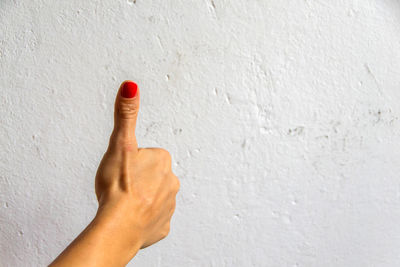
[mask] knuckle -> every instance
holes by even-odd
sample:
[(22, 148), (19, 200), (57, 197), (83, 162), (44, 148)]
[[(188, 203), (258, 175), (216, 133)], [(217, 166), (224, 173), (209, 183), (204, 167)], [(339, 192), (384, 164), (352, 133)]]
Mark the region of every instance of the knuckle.
[(130, 140), (121, 138), (122, 139), (116, 140), (115, 139), (112, 143), (112, 147), (118, 151), (127, 152), (135, 151), (136, 147), (136, 143), (131, 141)]
[(126, 101), (121, 100), (120, 104), (118, 108), (118, 114), (121, 119), (130, 119), (135, 118), (138, 114), (138, 106), (136, 102)]
[(176, 201), (175, 197), (172, 201), (170, 209), (170, 218), (171, 218), (175, 210), (176, 206)]
[(121, 142), (117, 144), (117, 146), (121, 151), (126, 152), (130, 152), (135, 150), (136, 146), (137, 145), (133, 142), (129, 141), (121, 141)]
[(158, 163), (161, 168), (162, 168), (164, 175), (166, 175), (171, 171), (172, 159), (171, 154), (166, 150), (161, 148), (157, 150), (158, 154), (158, 158), (159, 162)]
[(161, 233), (162, 238), (163, 238), (167, 237), (170, 231), (170, 223), (167, 223), (167, 224), (164, 228)]
[(180, 181), (176, 176), (174, 180), (175, 180), (175, 191), (178, 192), (180, 188)]
[(142, 198), (142, 202), (141, 204), (145, 207), (152, 213), (154, 213), (154, 204), (153, 206), (154, 201), (153, 198), (149, 197), (144, 197)]
[(167, 150), (160, 148), (159, 150), (159, 154), (162, 159), (168, 161), (172, 160), (171, 159), (171, 155)]
[(137, 144), (135, 139), (134, 139), (130, 136), (120, 131), (115, 131), (115, 129), (110, 139), (109, 146), (114, 149), (127, 152), (135, 150), (137, 148)]

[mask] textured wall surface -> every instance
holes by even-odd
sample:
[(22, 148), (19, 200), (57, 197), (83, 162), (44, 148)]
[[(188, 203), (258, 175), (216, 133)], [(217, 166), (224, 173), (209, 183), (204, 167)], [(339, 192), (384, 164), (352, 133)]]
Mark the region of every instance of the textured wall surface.
[(111, 128), (114, 96), (121, 81), (131, 79), (139, 83), (142, 99), (137, 132), (140, 146), (159, 146), (168, 149), (173, 156), (173, 169), (181, 180), (181, 188), (169, 238), (141, 252), (128, 266), (317, 266), (400, 266), (400, 3), (396, 0), (201, 0), (195, 1), (155, 0), (87, 1), (1, 0), (0, 5), (0, 143), (0, 266), (42, 266), (48, 264), (91, 220), (97, 207), (94, 191), (94, 175), (107, 144)]

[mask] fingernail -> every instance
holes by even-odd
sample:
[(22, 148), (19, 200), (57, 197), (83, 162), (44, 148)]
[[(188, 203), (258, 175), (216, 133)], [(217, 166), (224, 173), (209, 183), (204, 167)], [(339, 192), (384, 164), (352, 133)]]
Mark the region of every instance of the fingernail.
[(131, 98), (135, 97), (136, 93), (137, 93), (137, 89), (138, 87), (136, 83), (129, 81), (124, 83), (122, 88), (121, 91), (121, 96), (125, 98)]

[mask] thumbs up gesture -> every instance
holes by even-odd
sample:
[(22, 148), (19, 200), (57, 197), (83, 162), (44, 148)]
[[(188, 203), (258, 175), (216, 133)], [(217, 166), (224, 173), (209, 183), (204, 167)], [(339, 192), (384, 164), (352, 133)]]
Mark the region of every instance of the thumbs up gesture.
[(125, 266), (134, 257), (138, 250), (154, 244), (168, 235), (170, 228), (170, 221), (175, 209), (175, 198), (179, 188), (179, 181), (171, 169), (171, 156), (166, 150), (159, 148), (138, 148), (135, 132), (140, 100), (140, 93), (136, 84), (131, 81), (125, 81), (119, 88), (115, 102), (114, 121), (114, 128), (109, 141), (109, 146), (102, 159), (96, 174), (95, 187), (99, 206), (96, 216), (86, 228), (55, 260), (50, 266)]
[(115, 103), (114, 118), (114, 128), (110, 139), (109, 146), (99, 166), (96, 177), (96, 193), (99, 203), (99, 209), (113, 219), (115, 224), (120, 224), (124, 229), (121, 235), (128, 235), (132, 233), (133, 239), (140, 240), (140, 247), (143, 248), (151, 245), (167, 236), (170, 228), (170, 221), (175, 208), (175, 197), (179, 188), (179, 181), (171, 169), (171, 156), (166, 150), (159, 148), (139, 148), (135, 133), (137, 119), (140, 103), (140, 93), (136, 84), (130, 81), (125, 81), (120, 87)]

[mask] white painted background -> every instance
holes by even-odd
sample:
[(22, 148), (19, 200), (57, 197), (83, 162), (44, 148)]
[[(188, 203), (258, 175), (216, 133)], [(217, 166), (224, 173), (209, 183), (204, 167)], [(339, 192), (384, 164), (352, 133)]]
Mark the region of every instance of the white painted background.
[(180, 1), (176, 0), (88, 1), (0, 0), (0, 143), (0, 266), (45, 266), (88, 224), (95, 213), (97, 205), (93, 188), (95, 172), (107, 144), (112, 127), (113, 102), (119, 83), (126, 79), (136, 80), (141, 88), (142, 101), (137, 134), (141, 146), (160, 146), (170, 150), (174, 159), (173, 169), (181, 179), (181, 188), (169, 238), (141, 252), (128, 266), (287, 266), (291, 267), (330, 266), (400, 266), (400, 2), (396, 0), (216, 0)]

